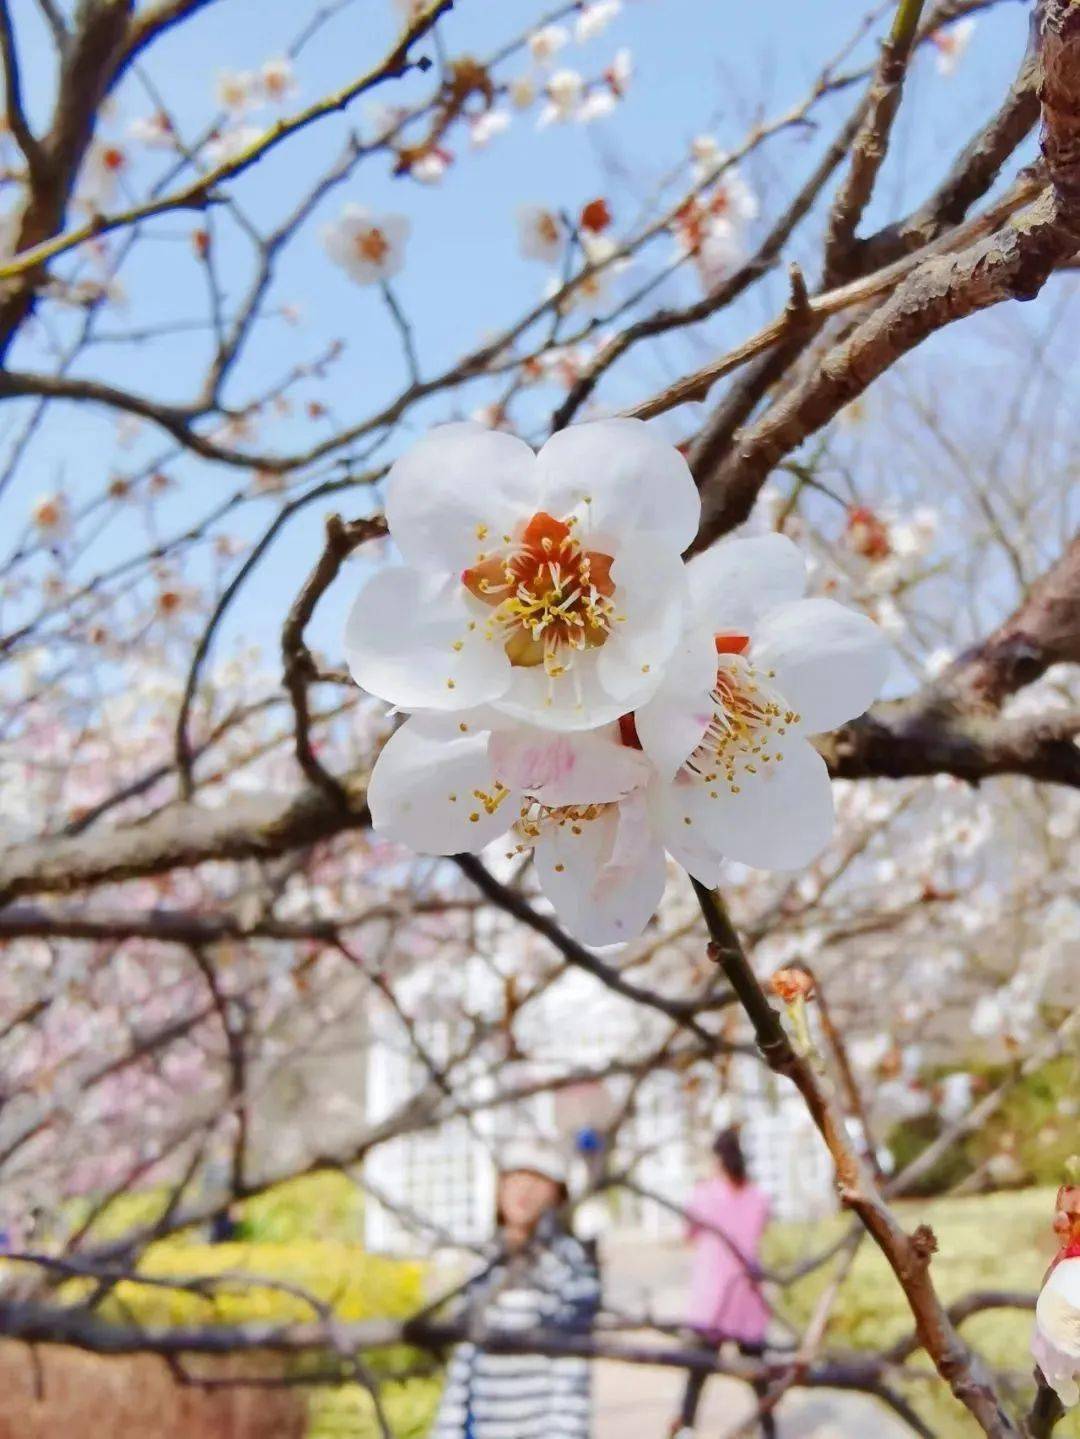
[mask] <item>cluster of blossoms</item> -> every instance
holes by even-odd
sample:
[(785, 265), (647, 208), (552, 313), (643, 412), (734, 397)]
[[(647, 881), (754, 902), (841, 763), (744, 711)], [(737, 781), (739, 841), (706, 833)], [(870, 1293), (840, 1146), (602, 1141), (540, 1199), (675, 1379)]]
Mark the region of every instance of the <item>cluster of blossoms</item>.
[(469, 422), (438, 427), (393, 465), (387, 483), (388, 528), (405, 563), (380, 569), (365, 583), (348, 621), (346, 647), (353, 678), (370, 693), (411, 714), (383, 748), (371, 776), (368, 799), (376, 832), (426, 854), (478, 852), (510, 830), (513, 851), (532, 850), (541, 885), (567, 927), (587, 943), (615, 943), (639, 935), (661, 902), (668, 853), (704, 884), (716, 884), (724, 857), (764, 868), (797, 869), (815, 857), (830, 839), (835, 819), (827, 766), (807, 738), (860, 714), (880, 692), (889, 663), (888, 647), (872, 621), (828, 599), (804, 597), (807, 570), (796, 546), (779, 534), (730, 542), (684, 564), (682, 556), (699, 528), (699, 496), (684, 457), (639, 421), (609, 418), (553, 435), (537, 454), (519, 438)]
[[(475, 149), (484, 147), (511, 126), (515, 113), (523, 114), (538, 106), (537, 129), (566, 122), (590, 123), (611, 114), (626, 95), (633, 75), (633, 59), (627, 48), (617, 50), (607, 65), (589, 78), (579, 70), (559, 63), (560, 55), (573, 40), (582, 46), (602, 34), (622, 10), (622, 0), (582, 0), (573, 29), (558, 23), (546, 23), (528, 33), (524, 42), (532, 65), (506, 82), (497, 83), (486, 67), (469, 57), (450, 62), (431, 128), (419, 143), (401, 144), (400, 133), (413, 118), (407, 108), (376, 103), (370, 110), (375, 142), (392, 144), (397, 158), (395, 171), (427, 185), (439, 183), (456, 159), (445, 138), (454, 122), (461, 118), (467, 126), (469, 143)], [(422, 0), (394, 0), (402, 24), (412, 24), (425, 13)]]
[(760, 210), (757, 196), (711, 135), (696, 137), (691, 147), (694, 171), (700, 190), (681, 207), (673, 226), (678, 256), (690, 258), (696, 268), (703, 290), (709, 293), (727, 277), (744, 256), (746, 227), (758, 217)]
[[(518, 208), (519, 250), (524, 257), (562, 268), (568, 244), (573, 240), (580, 248), (586, 266), (568, 285), (558, 272), (550, 277), (545, 293), (549, 297), (560, 295), (559, 307), (562, 312), (579, 309), (591, 314), (597, 314), (608, 302), (612, 284), (630, 263), (626, 256), (619, 257), (619, 245), (607, 232), (612, 222), (612, 215), (606, 201), (601, 196), (585, 204), (571, 230), (558, 212), (542, 205), (527, 204)], [(526, 379), (538, 378), (534, 373)]]

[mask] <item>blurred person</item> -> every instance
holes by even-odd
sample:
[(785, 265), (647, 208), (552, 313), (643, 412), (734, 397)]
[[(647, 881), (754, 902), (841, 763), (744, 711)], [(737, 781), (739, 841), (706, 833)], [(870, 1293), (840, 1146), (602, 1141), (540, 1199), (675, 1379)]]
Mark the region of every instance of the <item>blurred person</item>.
[[(687, 1323), (711, 1350), (733, 1341), (744, 1355), (761, 1357), (765, 1344), (770, 1311), (761, 1292), (760, 1247), (769, 1216), (769, 1201), (764, 1192), (751, 1182), (737, 1127), (729, 1127), (719, 1132), (712, 1146), (717, 1165), (713, 1175), (696, 1186), (687, 1211), (687, 1239), (693, 1246), (691, 1296)], [(691, 1439), (708, 1373), (694, 1370), (688, 1374), (681, 1409), (670, 1430), (673, 1439)], [(778, 1430), (771, 1411), (760, 1414), (760, 1432), (768, 1439), (775, 1439)], [(754, 1384), (759, 1400), (766, 1390), (765, 1384)]]
[[(499, 1248), (494, 1262), (464, 1289), (462, 1312), (471, 1327), (507, 1331), (560, 1331), (571, 1335), (589, 1332), (601, 1298), (597, 1268), (589, 1249), (574, 1237), (567, 1224), (567, 1159), (555, 1145), (543, 1140), (522, 1140), (509, 1145), (499, 1157), (496, 1209)], [(461, 1343), (453, 1353), (431, 1439), (588, 1439), (591, 1419), (590, 1369), (587, 1358), (488, 1353), (480, 1338)]]

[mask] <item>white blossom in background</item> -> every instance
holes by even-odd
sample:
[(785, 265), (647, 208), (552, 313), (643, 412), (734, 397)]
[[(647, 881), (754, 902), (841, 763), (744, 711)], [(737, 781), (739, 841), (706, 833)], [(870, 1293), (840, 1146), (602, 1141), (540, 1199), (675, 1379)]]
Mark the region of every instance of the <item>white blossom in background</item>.
[(683, 456), (639, 421), (616, 419), (574, 426), (551, 437), (538, 454), (518, 438), (467, 422), (438, 427), (394, 463), (385, 486), (389, 532), (406, 563), (379, 570), (360, 591), (348, 622), (345, 645), (353, 676), (364, 689), (399, 708), (457, 711), (487, 703), (522, 722), (567, 731), (607, 724), (650, 697), (680, 636), (687, 588), (681, 554), (696, 533), (700, 510), (698, 493)]
[(529, 36), (528, 45), (533, 60), (540, 64), (546, 64), (566, 46), (570, 38), (569, 33), (564, 27), (552, 24), (535, 31)]
[(410, 164), (409, 173), (416, 181), (425, 184), (436, 184), (441, 181), (450, 165), (452, 157), (446, 150), (432, 146)]
[(410, 221), (406, 216), (398, 214), (374, 215), (359, 205), (348, 204), (338, 219), (322, 231), (323, 244), (329, 256), (358, 284), (371, 284), (391, 279), (400, 272), (404, 263), (406, 242), (410, 232)]
[(575, 37), (578, 43), (585, 43), (601, 34), (619, 14), (622, 8), (621, 0), (592, 0), (585, 4), (580, 12), (575, 25)]
[(261, 102), (257, 77), (252, 71), (235, 71), (226, 69), (218, 72), (215, 81), (215, 98), (218, 105), (232, 116), (238, 117), (257, 107)]
[(949, 26), (934, 31), (930, 38), (937, 52), (936, 59), (938, 73), (944, 76), (952, 75), (970, 44), (976, 25), (974, 18), (966, 17)]
[(716, 221), (711, 224), (701, 239), (693, 256), (693, 262), (702, 288), (705, 293), (709, 294), (731, 275), (745, 256), (745, 250), (740, 233), (733, 225), (724, 221)]
[(177, 145), (177, 138), (170, 118), (163, 110), (157, 110), (150, 115), (133, 119), (128, 126), (128, 134), (131, 139), (149, 149), (175, 149)]
[(223, 130), (214, 135), (207, 143), (204, 150), (206, 160), (213, 166), (225, 164), (237, 159), (266, 134), (265, 128), (255, 125), (242, 125)]
[(709, 194), (705, 201), (710, 215), (714, 220), (721, 219), (728, 221), (739, 228), (759, 218), (760, 208), (758, 197), (736, 166), (729, 166), (722, 174), (716, 186)]
[(581, 103), (584, 92), (584, 81), (579, 72), (569, 69), (560, 69), (550, 76), (544, 87), (546, 102), (538, 119), (538, 128), (544, 128), (554, 123), (565, 123), (575, 118)]
[(708, 293), (729, 276), (746, 255), (745, 229), (760, 214), (757, 196), (734, 166), (724, 171), (708, 194), (692, 198), (682, 206), (673, 224), (677, 255), (690, 258), (695, 265), (703, 290)]
[[(579, 238), (588, 267), (574, 281), (571, 289), (560, 304), (563, 311), (581, 310), (588, 314), (597, 314), (609, 303), (613, 284), (631, 263), (628, 257), (619, 256), (619, 244), (610, 236), (582, 230)], [(559, 279), (553, 279), (548, 288), (548, 294), (556, 294), (561, 287)]]
[(891, 666), (891, 650), (869, 618), (824, 598), (804, 598), (807, 566), (799, 550), (784, 535), (772, 535), (726, 543), (694, 559), (687, 567), (690, 596), (687, 631), (653, 698), (634, 715), (637, 740), (671, 786), (661, 799), (668, 817), (669, 851), (696, 879), (715, 885), (723, 856), (766, 869), (796, 869), (811, 861), (828, 842), (834, 827), (834, 801), (826, 765), (807, 737), (828, 731), (864, 712), (880, 692)]
[(493, 138), (509, 129), (512, 117), (506, 109), (492, 108), (469, 120), (469, 133), (471, 145), (475, 148), (484, 148)]
[(31, 509), (31, 521), (42, 534), (53, 539), (59, 538), (69, 532), (71, 524), (70, 506), (66, 495), (60, 491), (40, 496), (34, 503)]
[(125, 149), (114, 142), (96, 139), (88, 148), (79, 177), (78, 198), (81, 204), (94, 210), (100, 210), (114, 203), (119, 190), (121, 178), (129, 168), (129, 160)]
[(722, 167), (727, 157), (725, 152), (714, 137), (708, 134), (700, 134), (691, 143), (690, 150), (693, 163), (695, 179), (700, 185), (717, 173)]
[(510, 81), (508, 89), (509, 98), (513, 106), (518, 109), (526, 109), (534, 103), (538, 93), (536, 83), (530, 75), (521, 75)]
[(261, 65), (258, 76), (258, 83), (262, 96), (271, 103), (279, 104), (295, 95), (299, 90), (291, 60), (286, 56), (270, 58)]
[(616, 54), (611, 64), (605, 71), (601, 82), (591, 87), (578, 108), (575, 117), (580, 122), (589, 123), (607, 116), (614, 112), (619, 101), (625, 97), (633, 74), (633, 65), (631, 51), (622, 48)]
[(535, 204), (526, 204), (519, 207), (517, 217), (519, 250), (525, 258), (538, 260), (548, 264), (555, 264), (562, 254), (564, 243), (564, 232), (561, 220), (556, 212), (544, 206)]
[(624, 98), (634, 73), (634, 67), (632, 53), (628, 48), (623, 47), (616, 52), (611, 63), (604, 73), (604, 78), (614, 96), (619, 99)]

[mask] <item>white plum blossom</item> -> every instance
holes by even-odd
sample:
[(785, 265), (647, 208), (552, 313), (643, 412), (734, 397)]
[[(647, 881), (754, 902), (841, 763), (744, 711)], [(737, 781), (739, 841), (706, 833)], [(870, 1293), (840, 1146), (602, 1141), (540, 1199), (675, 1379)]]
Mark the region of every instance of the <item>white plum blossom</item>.
[(258, 82), (262, 95), (268, 100), (274, 103), (280, 103), (296, 94), (299, 88), (295, 76), (291, 60), (284, 56), (267, 59), (259, 69)]
[(545, 206), (534, 204), (526, 204), (519, 207), (517, 217), (520, 253), (526, 258), (553, 264), (560, 258), (564, 244), (564, 230), (558, 214)]
[(67, 496), (61, 491), (39, 496), (31, 508), (31, 518), (34, 525), (44, 534), (57, 538), (67, 533), (71, 526), (71, 513)]
[(936, 58), (938, 73), (944, 76), (952, 75), (970, 44), (975, 28), (976, 21), (971, 17), (966, 17), (949, 26), (934, 31), (930, 38), (937, 51)]
[(492, 108), (471, 119), (469, 123), (470, 144), (475, 148), (483, 148), (496, 136), (504, 132), (511, 124), (511, 114), (505, 109)]
[(604, 73), (605, 80), (617, 98), (623, 98), (633, 77), (634, 69), (632, 53), (628, 48), (623, 47), (616, 52), (611, 63)]
[(260, 104), (257, 78), (252, 72), (246, 71), (220, 70), (215, 79), (215, 98), (220, 107), (235, 116), (243, 115)]
[(537, 90), (536, 83), (530, 75), (521, 75), (511, 80), (508, 89), (509, 98), (513, 106), (518, 109), (526, 109), (534, 103), (537, 97)]
[(546, 63), (565, 47), (569, 40), (569, 33), (564, 27), (552, 24), (535, 31), (529, 36), (528, 45), (533, 59), (539, 63)]
[(409, 166), (409, 174), (420, 183), (435, 184), (442, 180), (452, 159), (447, 152), (437, 147), (430, 147)]
[(638, 420), (612, 419), (577, 425), (553, 435), (537, 455), (522, 439), (468, 422), (439, 426), (393, 464), (386, 485), (386, 512), (390, 533), (405, 563), (377, 571), (360, 592), (347, 625), (346, 648), (353, 677), (365, 690), (402, 709), (459, 711), (486, 703), (519, 720), (557, 730), (587, 729), (615, 720), (651, 696), (682, 631), (687, 583), (681, 557), (697, 530), (701, 502), (683, 455)]
[(712, 222), (702, 238), (692, 258), (703, 290), (708, 294), (717, 288), (735, 269), (746, 254), (741, 238), (736, 228), (724, 220)]
[(739, 227), (757, 219), (760, 213), (758, 197), (736, 166), (729, 166), (724, 172), (717, 185), (705, 200), (712, 218), (724, 218)]
[(373, 215), (360, 205), (348, 204), (336, 222), (325, 227), (322, 235), (324, 246), (331, 259), (343, 269), (357, 284), (368, 284), (386, 281), (400, 272), (404, 263), (405, 246), (410, 230), (410, 220), (401, 214)]
[(574, 118), (580, 106), (584, 91), (584, 81), (579, 72), (569, 69), (560, 69), (550, 76), (545, 86), (546, 103), (538, 119), (538, 128), (543, 128), (553, 123), (564, 123)]
[(605, 86), (592, 89), (585, 97), (578, 108), (574, 118), (583, 123), (592, 123), (613, 113), (617, 104), (617, 97), (610, 88)]
[(806, 566), (800, 551), (785, 536), (776, 534), (729, 542), (695, 558), (686, 568), (690, 593), (685, 637), (653, 697), (634, 714), (635, 737), (669, 786), (662, 797), (669, 852), (702, 883), (716, 884), (722, 857), (767, 869), (797, 869), (810, 862), (826, 845), (834, 828), (833, 794), (826, 766), (807, 736), (828, 731), (864, 712), (880, 691), (890, 667), (891, 651), (875, 625), (866, 616), (823, 598), (805, 598)]
[(177, 144), (177, 139), (170, 117), (162, 110), (156, 110), (150, 116), (133, 118), (128, 127), (128, 133), (131, 139), (151, 149), (175, 149)]
[(238, 158), (266, 134), (266, 130), (257, 125), (243, 125), (220, 131), (205, 145), (205, 156), (208, 162), (214, 166), (228, 163)]
[(702, 134), (693, 139), (690, 150), (694, 166), (695, 178), (701, 183), (717, 173), (722, 167), (726, 159), (726, 153), (714, 137), (708, 134)]
[(745, 226), (757, 217), (759, 210), (757, 197), (735, 167), (729, 167), (707, 195), (692, 198), (682, 206), (674, 222), (673, 229), (678, 254), (692, 259), (698, 271), (703, 289), (708, 293), (730, 274), (746, 253), (743, 238)]
[(580, 43), (584, 43), (600, 35), (619, 14), (622, 8), (621, 0), (591, 0), (583, 6), (575, 25), (575, 38)]
[(1080, 1274), (1080, 1244), (1075, 1243), (1065, 1248), (1049, 1273), (1038, 1298), (1032, 1352), (1045, 1378), (1067, 1408), (1080, 1404)]
[[(574, 280), (572, 288), (561, 303), (561, 308), (565, 311), (580, 309), (590, 314), (597, 314), (609, 300), (612, 283), (624, 272), (631, 263), (627, 256), (619, 256), (619, 245), (611, 236), (581, 230), (580, 241), (588, 267)], [(548, 293), (557, 293), (561, 287), (559, 279), (553, 279)]]
[(425, 854), (477, 853), (510, 831), (509, 842), (518, 850), (533, 848), (540, 885), (564, 925), (583, 942), (602, 945), (624, 941), (640, 934), (660, 903), (666, 878), (663, 848), (652, 844), (647, 875), (637, 857), (644, 834), (640, 820), (650, 767), (641, 752), (622, 744), (617, 725), (580, 733), (556, 733), (510, 722), (482, 708), (462, 716), (422, 714), (409, 718), (387, 742), (373, 769), (367, 794), (375, 833)]
[(618, 102), (625, 97), (633, 72), (632, 53), (627, 49), (619, 49), (611, 64), (604, 72), (602, 82), (591, 88), (578, 107), (574, 118), (583, 123), (588, 123), (610, 115), (615, 109)]
[(113, 142), (100, 140), (92, 143), (88, 148), (79, 177), (78, 197), (81, 204), (94, 210), (99, 210), (113, 203), (117, 194), (121, 178), (129, 168), (129, 159), (123, 147)]

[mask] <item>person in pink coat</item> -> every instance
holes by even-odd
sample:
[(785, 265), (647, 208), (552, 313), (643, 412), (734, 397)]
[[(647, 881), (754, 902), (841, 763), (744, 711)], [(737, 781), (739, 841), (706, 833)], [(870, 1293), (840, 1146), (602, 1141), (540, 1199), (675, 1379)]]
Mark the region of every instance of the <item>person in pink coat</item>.
[[(760, 1289), (760, 1247), (769, 1216), (769, 1200), (749, 1179), (737, 1129), (729, 1127), (718, 1135), (712, 1148), (717, 1161), (716, 1173), (696, 1186), (687, 1210), (687, 1237), (693, 1248), (691, 1297), (687, 1322), (709, 1346), (718, 1347), (729, 1340), (737, 1343), (743, 1354), (760, 1355), (764, 1348), (770, 1312)], [(704, 1371), (690, 1371), (680, 1413), (670, 1432), (679, 1439), (691, 1436), (707, 1375)], [(771, 1411), (761, 1414), (761, 1432), (768, 1439), (773, 1439), (777, 1432)]]

